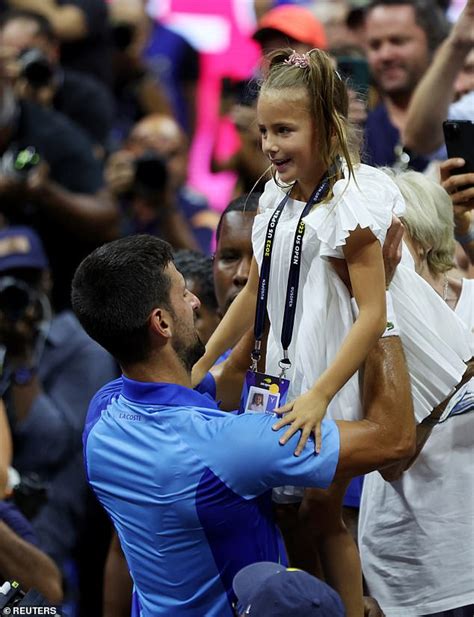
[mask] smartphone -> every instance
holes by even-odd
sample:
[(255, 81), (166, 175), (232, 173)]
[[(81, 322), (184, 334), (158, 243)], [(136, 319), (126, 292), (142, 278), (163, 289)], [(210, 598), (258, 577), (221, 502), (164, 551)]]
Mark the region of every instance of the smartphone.
[(347, 56), (339, 56), (337, 59), (337, 68), (343, 78), (348, 79), (350, 87), (358, 93), (363, 95), (367, 94), (370, 84), (370, 73), (367, 61), (365, 58), (358, 58)]
[(453, 174), (474, 173), (474, 122), (466, 120), (448, 120), (443, 123), (443, 129), (448, 156), (450, 158), (462, 157), (465, 161), (465, 165), (452, 171)]

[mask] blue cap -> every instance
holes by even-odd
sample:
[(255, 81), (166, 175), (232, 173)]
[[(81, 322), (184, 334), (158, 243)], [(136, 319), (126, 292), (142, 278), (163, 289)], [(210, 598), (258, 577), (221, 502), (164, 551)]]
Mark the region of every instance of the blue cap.
[(13, 226), (0, 230), (0, 272), (12, 269), (21, 268), (32, 268), (40, 270), (47, 269), (49, 265), (41, 240), (34, 230), (25, 226)]
[(237, 597), (240, 614), (258, 617), (321, 617), (345, 617), (345, 610), (338, 594), (325, 583), (304, 571), (295, 569), (288, 569), (279, 564), (270, 562), (259, 562), (245, 567), (237, 573), (233, 581), (233, 590)]

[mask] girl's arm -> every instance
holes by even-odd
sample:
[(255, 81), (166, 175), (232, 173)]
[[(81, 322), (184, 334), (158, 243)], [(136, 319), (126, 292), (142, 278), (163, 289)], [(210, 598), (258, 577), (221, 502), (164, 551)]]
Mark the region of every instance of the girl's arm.
[(253, 257), (247, 283), (235, 299), (206, 345), (206, 354), (194, 365), (192, 376), (193, 386), (197, 385), (222, 354), (237, 343), (254, 323), (256, 301), (259, 280), (258, 265)]
[(316, 452), (320, 447), (320, 423), (330, 402), (335, 395), (362, 365), (369, 351), (381, 335), (386, 327), (385, 280), (381, 245), (370, 230), (358, 228), (349, 235), (344, 250), (344, 254), (347, 264), (353, 294), (359, 309), (359, 316), (345, 339), (333, 362), (322, 374), (308, 392), (279, 409), (279, 413), (288, 414), (274, 426), (275, 431), (287, 424), (292, 424), (280, 441), (285, 444), (297, 430), (303, 429), (295, 454), (300, 454), (310, 434), (314, 431), (316, 440)]

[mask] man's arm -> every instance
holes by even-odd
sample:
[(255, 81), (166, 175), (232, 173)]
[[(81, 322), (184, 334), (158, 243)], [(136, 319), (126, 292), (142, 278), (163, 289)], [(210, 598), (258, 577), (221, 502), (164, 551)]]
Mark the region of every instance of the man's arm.
[(363, 405), (365, 414), (363, 420), (354, 422), (338, 421), (340, 440), (339, 461), (336, 472), (335, 478), (345, 478), (363, 474), (413, 455), (415, 450), (415, 423), (409, 378), (401, 342), (398, 337), (386, 337), (380, 339), (369, 354), (365, 363), (363, 385)]
[(130, 617), (133, 582), (129, 573), (128, 566), (124, 555), (116, 532), (114, 531), (110, 545), (105, 566), (104, 579), (103, 617)]
[(472, 48), (474, 41), (474, 0), (469, 0), (447, 39), (442, 43), (431, 65), (418, 85), (416, 89), (410, 104), (407, 121), (403, 133), (403, 143), (409, 149), (421, 154), (428, 154), (439, 148), (443, 142), (442, 122), (447, 118), (449, 106), (453, 99), (453, 86), (459, 71), (462, 67), (467, 55)]
[(31, 544), (20, 537), (7, 525), (0, 520), (0, 571), (4, 579), (13, 579), (18, 581), (24, 590), (34, 588), (41, 593), (53, 604), (60, 604), (62, 600), (62, 588), (60, 572), (54, 563), (47, 555)]

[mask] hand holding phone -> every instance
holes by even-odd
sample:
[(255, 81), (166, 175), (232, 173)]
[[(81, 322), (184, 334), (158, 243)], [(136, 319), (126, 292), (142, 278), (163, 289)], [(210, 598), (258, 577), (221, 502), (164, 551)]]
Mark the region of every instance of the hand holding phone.
[(460, 158), (464, 159), (465, 163), (464, 167), (453, 168), (451, 174), (459, 174), (474, 173), (474, 122), (466, 120), (448, 120), (443, 123), (443, 130), (449, 159)]
[(450, 196), (452, 201), (455, 214), (470, 209), (474, 209), (474, 172), (468, 173), (464, 173), (465, 167), (465, 160), (462, 158), (451, 158), (442, 162), (440, 166), (441, 184)]

